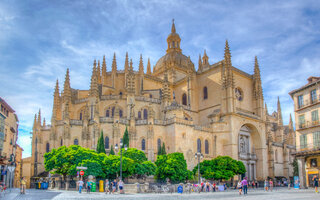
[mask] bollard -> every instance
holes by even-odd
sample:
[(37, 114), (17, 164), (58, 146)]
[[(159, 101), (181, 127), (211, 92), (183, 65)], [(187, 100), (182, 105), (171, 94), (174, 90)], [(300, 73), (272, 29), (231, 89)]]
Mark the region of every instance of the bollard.
[(104, 186), (103, 188), (104, 184), (104, 182), (105, 181), (101, 180), (99, 182), (99, 192), (104, 192)]

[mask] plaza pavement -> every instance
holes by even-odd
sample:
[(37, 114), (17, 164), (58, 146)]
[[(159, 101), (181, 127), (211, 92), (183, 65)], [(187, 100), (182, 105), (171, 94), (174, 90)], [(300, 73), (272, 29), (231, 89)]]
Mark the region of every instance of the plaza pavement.
[(43, 200), (48, 199), (57, 200), (80, 199), (104, 199), (127, 200), (193, 200), (214, 199), (233, 200), (242, 199), (255, 200), (301, 200), (305, 199), (310, 200), (315, 200), (320, 199), (320, 193), (316, 194), (313, 189), (305, 189), (301, 190), (293, 189), (281, 188), (275, 190), (272, 192), (266, 192), (261, 189), (256, 190), (249, 190), (248, 195), (244, 196), (244, 195), (239, 196), (236, 190), (230, 190), (222, 192), (209, 193), (205, 193), (177, 194), (178, 193), (170, 194), (117, 194), (111, 195), (97, 192), (88, 194), (86, 193), (79, 194), (78, 192), (74, 191), (50, 190), (39, 190), (31, 189), (27, 190), (27, 194), (23, 195), (19, 195), (19, 190), (15, 189), (13, 192), (9, 193), (4, 196), (0, 197), (1, 199), (10, 200)]

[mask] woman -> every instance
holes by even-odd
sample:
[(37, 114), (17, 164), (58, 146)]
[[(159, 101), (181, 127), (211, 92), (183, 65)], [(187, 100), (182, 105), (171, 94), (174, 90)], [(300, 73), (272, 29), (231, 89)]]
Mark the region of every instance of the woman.
[(238, 181), (237, 187), (239, 190), (239, 195), (243, 194), (242, 193), (242, 186), (241, 181)]
[(122, 180), (120, 180), (118, 184), (119, 184), (120, 194), (123, 194), (123, 186), (124, 184)]
[(105, 192), (106, 194), (110, 194), (109, 185), (109, 181), (107, 178), (105, 181)]
[(273, 182), (271, 178), (269, 181), (269, 188), (272, 193), (273, 187)]
[(319, 178), (318, 180), (318, 178), (315, 174), (312, 180), (314, 181), (315, 192), (318, 193)]
[(26, 188), (26, 181), (24, 176), (21, 180), (21, 189), (20, 193), (23, 194), (25, 194)]

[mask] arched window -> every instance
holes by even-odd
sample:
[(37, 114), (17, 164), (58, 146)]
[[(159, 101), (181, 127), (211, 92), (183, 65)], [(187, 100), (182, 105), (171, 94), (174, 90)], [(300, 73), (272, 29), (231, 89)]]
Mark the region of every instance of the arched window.
[(209, 154), (209, 144), (208, 140), (205, 140), (205, 154)]
[(200, 152), (201, 154), (201, 140), (199, 139), (197, 139), (197, 152)]
[(78, 145), (78, 139), (74, 139), (74, 145)]
[(184, 93), (182, 96), (182, 103), (183, 105), (187, 105), (187, 95)]
[(60, 144), (60, 146), (63, 146), (63, 139), (61, 139)]
[(203, 89), (203, 98), (206, 99), (208, 98), (208, 93), (206, 85)]
[(141, 119), (141, 111), (139, 111), (138, 114), (138, 119)]
[(275, 162), (278, 162), (278, 152), (279, 151), (275, 150)]
[(153, 97), (152, 94), (149, 94), (149, 98), (152, 98)]
[(109, 137), (107, 135), (105, 138), (105, 148), (108, 149), (109, 149)]
[(157, 145), (158, 153), (161, 147), (161, 141), (160, 137), (157, 141)]
[(112, 117), (114, 117), (115, 107), (112, 107)]
[(79, 119), (82, 120), (82, 112), (80, 112), (80, 114)]
[(141, 149), (144, 150), (145, 150), (145, 139), (142, 139), (141, 144)]
[(143, 111), (144, 119), (147, 119), (148, 117), (148, 113), (147, 109), (144, 109)]
[(48, 142), (46, 145), (46, 152), (49, 152), (50, 150), (50, 144)]
[(110, 111), (108, 109), (106, 112), (106, 117), (110, 117)]
[(119, 95), (122, 96), (122, 92), (120, 92)]
[(119, 113), (120, 118), (122, 118), (123, 114), (123, 112), (120, 108)]

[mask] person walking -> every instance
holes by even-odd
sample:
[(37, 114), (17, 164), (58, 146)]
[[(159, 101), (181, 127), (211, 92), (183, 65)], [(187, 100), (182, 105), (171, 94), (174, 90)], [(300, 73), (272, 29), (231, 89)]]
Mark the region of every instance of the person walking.
[(119, 184), (120, 194), (121, 194), (125, 193), (123, 192), (123, 188), (124, 184), (122, 180), (120, 180), (118, 184)]
[(213, 186), (213, 192), (216, 192), (216, 183), (214, 181)]
[(82, 180), (82, 178), (78, 181), (79, 193), (83, 192), (82, 191), (82, 190), (84, 183)]
[(210, 192), (210, 185), (208, 181), (206, 183), (206, 192)]
[(242, 193), (242, 185), (240, 180), (239, 179), (237, 186), (237, 187), (239, 190), (239, 195), (243, 194)]
[(319, 179), (315, 174), (312, 180), (314, 181), (315, 192), (318, 193), (318, 191)]
[(115, 190), (116, 192), (117, 182), (115, 178), (114, 181), (111, 183), (112, 187), (112, 194), (114, 194)]
[(246, 176), (242, 181), (243, 182), (241, 182), (244, 194), (245, 196), (247, 193), (248, 185), (247, 178)]
[(269, 181), (269, 189), (272, 193), (273, 187), (273, 182), (271, 178)]
[(20, 184), (21, 182), (21, 189), (20, 193), (23, 194), (25, 194), (26, 190), (26, 181), (24, 176), (23, 179), (22, 177)]
[(105, 181), (105, 192), (106, 194), (110, 194), (109, 185), (109, 181), (107, 178)]
[(92, 184), (91, 180), (88, 180), (87, 183), (87, 193), (90, 193)]
[(264, 190), (267, 191), (268, 191), (269, 187), (269, 183), (267, 179), (265, 179), (264, 184)]

